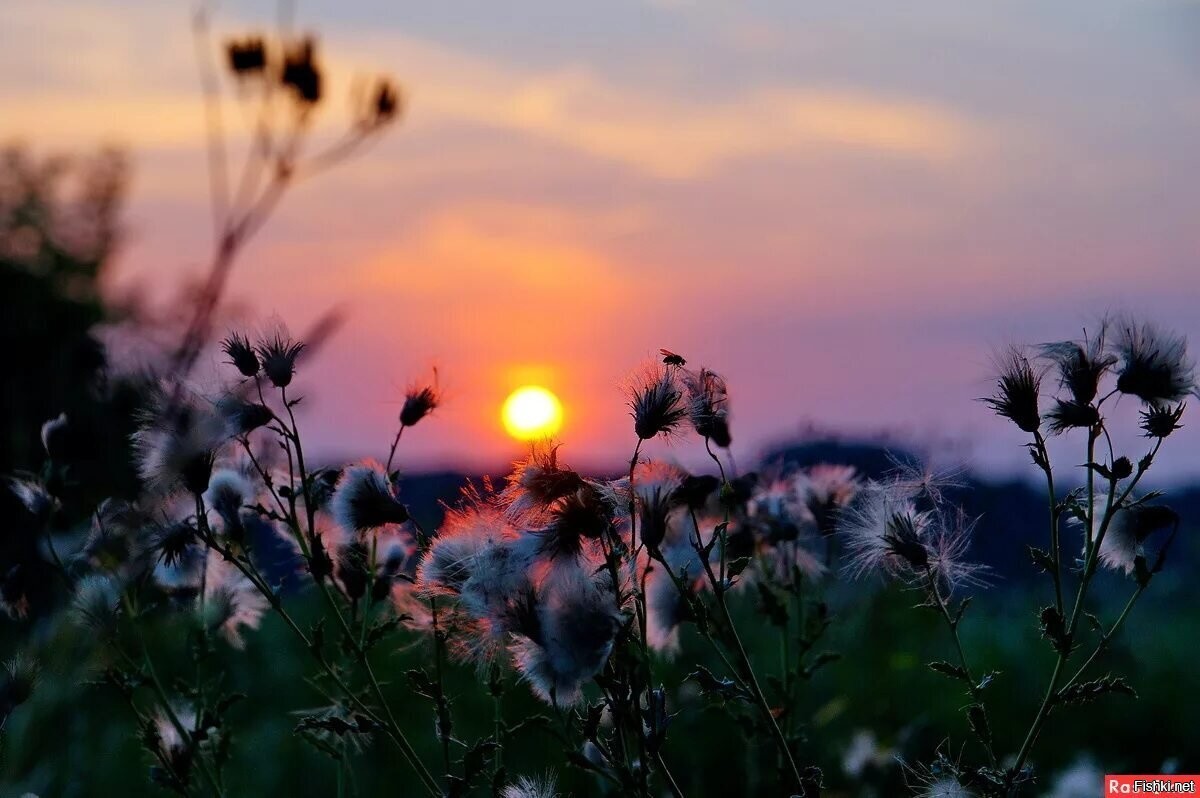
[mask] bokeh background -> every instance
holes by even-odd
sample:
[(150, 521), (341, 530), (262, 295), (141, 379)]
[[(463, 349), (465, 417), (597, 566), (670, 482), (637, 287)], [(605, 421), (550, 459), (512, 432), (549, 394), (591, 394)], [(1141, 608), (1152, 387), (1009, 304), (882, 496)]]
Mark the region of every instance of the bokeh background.
[[(1007, 342), (1070, 338), (1108, 312), (1133, 312), (1198, 338), (1200, 99), (1200, 5), (1182, 0), (890, 4), (636, 0), (591, 5), (545, 2), (404, 4), (303, 2), (296, 25), (319, 32), (331, 80), (345, 84), (383, 68), (401, 79), (409, 102), (404, 121), (365, 156), (298, 188), (235, 269), (221, 323), (251, 329), (277, 316), (299, 332), (336, 309), (344, 323), (301, 371), (302, 421), (326, 461), (385, 456), (405, 386), (436, 366), (448, 401), (403, 442), (406, 495), (430, 525), (466, 478), (496, 472), (521, 451), (500, 427), (499, 404), (519, 384), (543, 383), (564, 401), (563, 457), (587, 471), (614, 473), (633, 443), (619, 380), (640, 359), (666, 346), (729, 377), (739, 463), (837, 461), (880, 474), (885, 450), (968, 467), (959, 498), (982, 519), (973, 555), (994, 567), (963, 634), (985, 666), (1002, 671), (992, 724), (1010, 736), (1031, 716), (1052, 657), (1033, 631), (1046, 586), (1029, 575), (1024, 545), (1038, 541), (1044, 509), (1019, 437), (974, 399), (990, 392), (989, 354)], [(97, 403), (75, 386), (152, 360), (146, 340), (170, 341), (210, 249), (203, 119), (187, 2), (8, 0), (0, 11), (0, 143), (11, 144), (0, 165), (0, 329), (7, 361), (0, 373), (2, 470), (39, 467), (38, 425), (62, 410), (88, 420), (96, 491), (133, 491), (126, 442), (135, 386)], [(912, 594), (872, 584), (833, 588), (827, 600), (838, 618), (827, 642), (844, 660), (817, 675), (806, 694), (809, 757), (825, 769), (835, 794), (901, 795), (903, 775), (892, 756), (928, 757), (960, 703), (924, 665), (947, 654), (936, 618), (911, 611)], [(1053, 789), (1060, 774), (1199, 768), (1200, 732), (1185, 713), (1194, 692), (1196, 519), (1200, 517), (1200, 425), (1188, 424), (1167, 445), (1153, 476), (1187, 524), (1172, 562), (1109, 657), (1141, 693), (1137, 704), (1109, 701), (1054, 719), (1039, 757), (1046, 794), (1092, 796)], [(0, 760), (0, 793), (81, 796), (146, 794), (145, 763), (119, 701), (89, 686), (78, 639), (54, 625), (42, 630), (51, 675), (29, 709), (9, 719)], [(331, 795), (332, 768), (290, 734), (291, 712), (319, 703), (282, 629), (271, 621), (227, 662), (227, 679), (254, 697), (239, 710), (235, 794)], [(668, 745), (687, 794), (751, 794), (760, 758), (719, 719), (684, 705)], [(408, 795), (405, 770), (384, 748), (367, 748), (356, 761), (364, 795)], [(587, 795), (592, 782), (564, 767), (533, 729), (516, 752), (514, 770), (560, 769), (564, 793)], [(220, 7), (219, 33), (272, 26), (274, 4), (244, 1)], [(456, 671), (464, 728), (491, 723), (473, 672)], [(382, 663), (399, 698), (411, 652), (398, 651)], [(1119, 447), (1139, 455), (1135, 408), (1126, 405)], [(404, 722), (431, 745), (429, 708), (414, 703)], [(777, 656), (769, 627), (750, 640), (758, 662)], [(703, 465), (703, 450), (655, 447), (649, 453)], [(1110, 615), (1129, 587), (1111, 576), (1101, 599)], [(317, 138), (336, 136), (340, 108), (324, 107)], [(1083, 462), (1082, 443), (1055, 442), (1056, 459)], [(226, 127), (244, 145), (245, 122), (231, 105)], [(532, 701), (516, 689), (506, 698), (515, 717)], [(57, 192), (53, 156), (73, 155)], [(220, 356), (204, 356), (197, 379), (215, 374)], [(681, 661), (663, 677), (677, 684), (690, 667)], [(18, 633), (1, 620), (0, 646)]]

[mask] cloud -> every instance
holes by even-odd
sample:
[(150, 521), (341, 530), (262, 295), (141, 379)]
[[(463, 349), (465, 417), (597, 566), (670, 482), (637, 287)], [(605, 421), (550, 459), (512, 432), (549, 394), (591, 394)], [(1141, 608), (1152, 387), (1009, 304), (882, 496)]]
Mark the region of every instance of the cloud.
[[(744, 159), (826, 148), (938, 162), (962, 153), (975, 135), (969, 122), (949, 110), (930, 103), (863, 90), (774, 82), (748, 82), (737, 92), (713, 90), (712, 97), (687, 97), (672, 87), (616, 80), (588, 67), (569, 63), (534, 69), (500, 57), (481, 57), (426, 39), (393, 33), (357, 31), (329, 36), (324, 51), (334, 98), (354, 76), (392, 69), (412, 94), (410, 135), (431, 135), (462, 126), (513, 132), (592, 159), (619, 164), (653, 178), (673, 180), (696, 178)], [(136, 149), (201, 147), (203, 128), (190, 26), (184, 14), (151, 8), (118, 21), (98, 8), (25, 5), (14, 17), (0, 65), (8, 76), (0, 102), (1, 136), (20, 136), (59, 148), (100, 141), (119, 141)], [(343, 104), (332, 98), (321, 115), (321, 132), (329, 134), (345, 122)], [(78, 17), (99, 32), (96, 39), (79, 40)], [(229, 106), (225, 114), (231, 130), (238, 131), (242, 116)]]
[(695, 100), (644, 86), (621, 85), (580, 66), (569, 66), (547, 71), (525, 70), (481, 59), (428, 42), (397, 37), (367, 45), (379, 56), (400, 54), (401, 78), (413, 88), (413, 124), (441, 125), (465, 122), (516, 131), (595, 157), (617, 162), (659, 178), (686, 180), (741, 159), (824, 147), (913, 159), (942, 161), (962, 154), (976, 134), (967, 120), (931, 103), (880, 96), (861, 90), (779, 84), (749, 85), (742, 93)]

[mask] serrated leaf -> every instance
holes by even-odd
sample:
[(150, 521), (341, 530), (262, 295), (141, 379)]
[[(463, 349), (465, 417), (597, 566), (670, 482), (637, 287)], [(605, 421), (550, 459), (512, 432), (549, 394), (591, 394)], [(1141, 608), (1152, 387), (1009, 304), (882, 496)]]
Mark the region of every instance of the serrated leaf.
[(723, 700), (749, 700), (750, 696), (747, 691), (731, 679), (719, 678), (706, 668), (702, 666), (698, 666), (686, 679), (696, 682), (704, 694), (708, 696), (715, 696)]
[(398, 628), (405, 618), (404, 616), (394, 616), (372, 625), (369, 630), (363, 645), (363, 651), (369, 650), (389, 634)]
[(934, 661), (927, 664), (928, 666), (933, 671), (948, 677), (965, 681), (969, 681), (967, 673), (963, 667), (944, 661)]
[(782, 602), (768, 583), (759, 581), (757, 584), (760, 608), (771, 624), (780, 628), (787, 628), (789, 620), (788, 606)]
[(428, 675), (422, 669), (411, 669), (404, 673), (414, 691), (426, 698), (434, 699), (437, 693), (434, 684)]
[(1040, 624), (1043, 637), (1050, 640), (1055, 650), (1061, 654), (1069, 653), (1073, 645), (1067, 632), (1065, 621), (1062, 615), (1055, 607), (1047, 606), (1040, 612)]
[(810, 665), (802, 670), (801, 676), (806, 679), (810, 679), (817, 671), (825, 666), (842, 659), (842, 653), (831, 651), (822, 651), (815, 657)]
[(1109, 694), (1119, 694), (1137, 698), (1136, 692), (1123, 677), (1106, 676), (1100, 679), (1073, 685), (1059, 692), (1056, 697), (1056, 702), (1062, 704), (1081, 704), (1090, 702)]
[(968, 722), (971, 729), (985, 746), (990, 746), (992, 742), (992, 733), (985, 708), (982, 704), (971, 704), (967, 709)]
[(498, 743), (493, 738), (489, 737), (475, 743), (464, 755), (462, 762), (464, 781), (469, 784), (482, 772), (484, 767), (491, 758), (498, 747)]
[(1055, 568), (1055, 563), (1049, 552), (1029, 544), (1028, 549), (1032, 561), (1035, 566), (1045, 573), (1052, 573)]

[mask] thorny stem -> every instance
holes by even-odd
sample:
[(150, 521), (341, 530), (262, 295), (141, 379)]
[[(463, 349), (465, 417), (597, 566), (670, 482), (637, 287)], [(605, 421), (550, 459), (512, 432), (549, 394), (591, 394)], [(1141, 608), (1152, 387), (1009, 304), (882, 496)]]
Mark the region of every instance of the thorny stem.
[[(987, 712), (981, 689), (975, 679), (963, 646), (958, 629), (958, 623), (951, 614), (946, 602), (939, 589), (936, 576), (930, 566), (926, 565), (926, 574), (929, 592), (946, 623), (951, 635), (963, 673), (969, 686), (969, 692), (973, 701), (982, 709), (985, 719)], [(997, 763), (997, 758), (992, 744), (979, 735), (993, 768)]]
[(385, 468), (385, 473), (390, 475), (392, 463), (403, 432), (405, 428), (405, 425), (401, 424), (397, 432), (391, 445)]
[[(195, 733), (188, 730), (180, 720), (162, 683), (158, 676), (148, 649), (139, 627), (133, 624), (142, 653), (144, 667), (151, 680), (151, 685), (161, 707), (179, 736), (196, 754), (196, 760), (199, 764), (201, 771), (213, 792), (219, 798), (223, 798), (224, 793), (203, 754), (199, 749)], [(122, 597), (128, 615), (133, 616), (132, 605), (127, 595)], [(132, 660), (118, 646), (118, 651), (132, 664)]]
[[(391, 736), (432, 795), (441, 795), (436, 781), (421, 761), (399, 725), (367, 658), (365, 649), (357, 640), (324, 579), (314, 579), (328, 607), (332, 610), (347, 643), (368, 679), (373, 694), (385, 712), (386, 722), (379, 721), (377, 714), (365, 710), (368, 715), (387, 728)], [(308, 474), (304, 462), (299, 432), (291, 405), (287, 399), (286, 389), (281, 388), (281, 396), (291, 424), (289, 428), (282, 428), (288, 454), (290, 472), (292, 465), (292, 447), (295, 447), (295, 464), (298, 469), (305, 501), (309, 535), (315, 535), (315, 509), (311, 500)], [(294, 529), (297, 542), (306, 558), (311, 561), (311, 554), (305, 534), (300, 528), (293, 490), (289, 498), (289, 526)], [(264, 594), (277, 610), (281, 609), (278, 600), (268, 588)], [(332, 673), (332, 668), (318, 656), (327, 672)], [(357, 696), (351, 695), (355, 703), (364, 706)], [(296, 631), (301, 631), (292, 624)]]
[(721, 609), (728, 628), (735, 652), (744, 671), (744, 680), (767, 721), (798, 787), (802, 782), (801, 775), (789, 744), (777, 722), (774, 713), (759, 684), (750, 659), (741, 641), (723, 595), (718, 594), (718, 605)]
[(1061, 552), (1058, 510), (1052, 468), (1050, 464), (1049, 455), (1044, 438), (1039, 431), (1035, 431), (1035, 443), (1037, 450), (1041, 457), (1042, 469), (1046, 477), (1049, 511), (1051, 554), (1054, 570), (1052, 574), (1055, 589), (1056, 607), (1060, 615), (1065, 613), (1062, 586), (1061, 561)]
[[(334, 667), (322, 655), (314, 643), (282, 605), (278, 596), (269, 586), (266, 581), (249, 560), (238, 556), (230, 549), (223, 546), (209, 534), (201, 534), (203, 543), (215, 550), (236, 567), (255, 587), (264, 597), (273, 610), (300, 640), (339, 689), (359, 710), (385, 731), (416, 771), (431, 795), (440, 796), (441, 792), (436, 783), (420, 761), (414, 749), (393, 719), (389, 722), (368, 706), (344, 680)], [(386, 702), (381, 702), (386, 709)]]
[[(719, 581), (714, 576), (701, 547), (697, 550), (708, 577), (729, 634), (727, 644), (737, 656), (742, 673), (742, 681), (749, 690), (762, 713), (797, 786), (802, 786), (802, 777), (787, 739), (781, 729), (757, 679), (752, 663), (742, 643), (726, 601), (726, 532), (730, 518), (729, 505), (726, 495), (730, 488), (723, 465), (712, 449), (710, 439), (705, 437), (705, 449), (717, 465), (721, 476), (721, 496), (725, 509), (724, 523), (720, 527), (720, 541), (721, 555)], [(699, 544), (699, 530), (697, 526), (697, 544)]]
[(676, 782), (667, 765), (661, 751), (656, 751), (653, 756), (654, 760), (657, 765), (660, 772), (663, 776), (667, 786), (674, 798), (684, 798), (684, 794)]
[[(1114, 507), (1119, 508), (1133, 491), (1149, 467), (1162, 445), (1164, 438), (1158, 438), (1153, 448), (1119, 497), (1114, 499), (1116, 479), (1111, 479), (1105, 510), (1100, 527), (1092, 540), (1095, 516), (1093, 468), (1088, 467), (1088, 490), (1089, 496), (1087, 544), (1084, 567), (1070, 619), (1066, 629), (1066, 646), (1059, 652), (1046, 692), (1009, 773), (1009, 796), (1016, 796), (1017, 780), (1048, 717), (1061, 688), (1058, 683), (1073, 652), (1070, 646), (1080, 619), (1090, 583), (1097, 569), (1101, 545), (1114, 515)], [(1093, 429), (1089, 434), (1088, 463), (1092, 463), (1097, 433)], [(1132, 605), (1132, 599), (1121, 616), (1122, 621)], [(1109, 635), (1116, 632), (1115, 625)]]
[(445, 779), (450, 780), (451, 772), (449, 709), (445, 696), (444, 683), (444, 663), (443, 634), (439, 626), (436, 596), (430, 595), (429, 599), (435, 654), (435, 673), (437, 694), (435, 698), (438, 726), (438, 734), (442, 748)]
[(645, 603), (645, 572), (639, 578), (637, 566), (638, 548), (636, 529), (637, 511), (634, 476), (643, 440), (639, 436), (629, 463), (628, 479), (630, 530), (630, 556), (634, 574), (634, 606), (638, 629), (635, 641), (640, 650), (641, 667), (636, 669), (630, 684), (633, 700), (633, 708), (631, 722), (634, 726), (638, 745), (640, 767), (637, 774), (639, 791), (644, 796), (648, 794), (647, 774), (648, 754), (645, 739), (638, 716), (641, 706), (643, 694), (648, 694), (653, 678), (647, 642), (647, 617)]
[(1127, 601), (1118, 617), (1107, 631), (1102, 634), (1097, 646), (1075, 673), (1063, 685), (1059, 690), (1060, 694), (1075, 684), (1093, 663), (1103, 652), (1121, 627), (1130, 613), (1134, 605), (1148, 586), (1148, 583), (1139, 586)]

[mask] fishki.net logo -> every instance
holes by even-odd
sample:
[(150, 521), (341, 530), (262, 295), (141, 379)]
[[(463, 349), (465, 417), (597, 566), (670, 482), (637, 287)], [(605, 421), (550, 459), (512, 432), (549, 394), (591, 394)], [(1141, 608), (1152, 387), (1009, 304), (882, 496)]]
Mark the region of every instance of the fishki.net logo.
[(1128, 795), (1155, 796), (1196, 795), (1200, 776), (1191, 775), (1104, 775), (1104, 798)]

